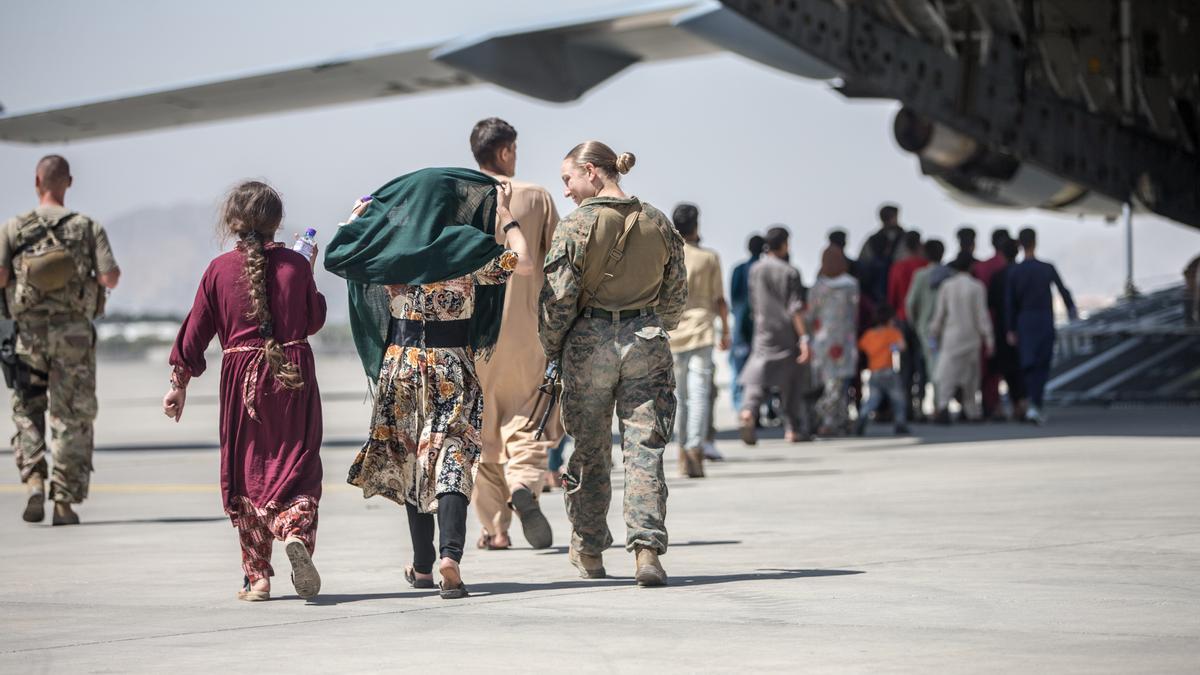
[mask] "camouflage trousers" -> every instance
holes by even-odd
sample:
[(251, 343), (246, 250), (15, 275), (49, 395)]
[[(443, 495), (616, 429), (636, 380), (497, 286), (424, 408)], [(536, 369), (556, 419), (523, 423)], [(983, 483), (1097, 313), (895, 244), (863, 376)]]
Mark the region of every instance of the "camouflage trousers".
[(606, 521), (611, 498), (612, 420), (614, 409), (619, 421), (625, 474), (624, 509), (627, 551), (641, 546), (664, 554), (669, 544), (665, 525), (667, 490), (663, 467), (663, 453), (672, 431), (676, 408), (673, 362), (665, 333), (655, 315), (618, 322), (596, 318), (580, 318), (566, 338), (562, 356), (563, 387), (562, 414), (566, 432), (575, 438), (575, 448), (567, 465), (566, 511), (572, 526), (572, 546), (582, 553), (599, 555), (614, 542)]
[[(13, 419), (16, 431), (12, 439), (15, 459), (23, 482), (35, 474), (50, 479), (50, 498), (56, 502), (79, 503), (86, 498), (92, 469), (93, 423), (97, 413), (94, 333), (92, 323), (84, 317), (56, 315), (44, 318), (18, 320), (17, 356), (30, 371), (29, 385), (17, 388), (12, 395)], [(53, 474), (47, 472), (47, 412), (53, 445)]]

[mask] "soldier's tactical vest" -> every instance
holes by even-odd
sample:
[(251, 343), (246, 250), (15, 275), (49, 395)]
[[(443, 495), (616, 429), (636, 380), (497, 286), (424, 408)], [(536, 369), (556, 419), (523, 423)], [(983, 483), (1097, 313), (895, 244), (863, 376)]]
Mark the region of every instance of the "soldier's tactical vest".
[(19, 224), (12, 245), (14, 282), (5, 289), (9, 310), (15, 320), (30, 314), (76, 314), (91, 319), (102, 313), (103, 292), (95, 276), (95, 241), (92, 222), (88, 217), (72, 212), (54, 221), (31, 211), (18, 217)]

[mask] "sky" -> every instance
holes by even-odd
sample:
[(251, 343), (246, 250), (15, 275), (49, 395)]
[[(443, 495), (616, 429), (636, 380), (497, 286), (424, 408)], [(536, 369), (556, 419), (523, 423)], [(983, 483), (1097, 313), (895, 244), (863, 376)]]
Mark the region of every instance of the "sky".
[[(1095, 304), (1120, 293), (1124, 283), (1124, 231), (1120, 225), (1039, 211), (976, 209), (959, 205), (917, 169), (916, 159), (897, 147), (890, 133), (896, 102), (846, 101), (822, 83), (804, 80), (728, 54), (633, 66), (570, 105), (547, 104), (489, 85), (70, 143), (33, 146), (0, 142), (0, 213), (15, 214), (34, 206), (33, 167), (43, 154), (59, 152), (71, 161), (75, 182), (67, 204), (104, 222), (181, 207), (212, 213), (224, 192), (241, 178), (265, 178), (284, 194), (289, 232), (314, 226), (325, 239), (355, 199), (396, 176), (424, 166), (473, 165), (466, 138), (477, 119), (499, 115), (519, 132), (518, 177), (548, 186), (563, 215), (574, 207), (562, 194), (557, 170), (564, 154), (579, 141), (597, 139), (637, 155), (637, 166), (623, 180), (624, 188), (667, 212), (682, 200), (700, 205), (703, 243), (719, 252), (726, 272), (743, 257), (747, 236), (779, 222), (793, 232), (793, 261), (811, 284), (827, 232), (836, 226), (848, 230), (854, 251), (876, 226), (876, 210), (884, 201), (901, 204), (903, 225), (952, 242), (954, 229), (968, 223), (980, 230), (980, 257), (991, 256), (988, 234), (994, 226), (1035, 226), (1040, 232), (1039, 256), (1055, 263), (1078, 299)], [(439, 3), (282, 1), (232, 2), (42, 0), (36, 3), (0, 0), (0, 102), (9, 113), (305, 63), (370, 48), (435, 45), (448, 39), (613, 6), (595, 0), (513, 1), (443, 0)], [(1144, 289), (1176, 283), (1186, 262), (1200, 252), (1200, 231), (1144, 214), (1135, 219), (1135, 278)], [(182, 256), (178, 270), (160, 264), (165, 253), (133, 241), (115, 251), (123, 266), (123, 286), (152, 287), (166, 274), (198, 281), (206, 256)], [(147, 311), (147, 294), (116, 290), (111, 307)], [(339, 280), (323, 272), (317, 279), (327, 294), (341, 294)], [(191, 301), (190, 293), (172, 291), (182, 313)], [(206, 227), (191, 221), (159, 223), (160, 228)]]

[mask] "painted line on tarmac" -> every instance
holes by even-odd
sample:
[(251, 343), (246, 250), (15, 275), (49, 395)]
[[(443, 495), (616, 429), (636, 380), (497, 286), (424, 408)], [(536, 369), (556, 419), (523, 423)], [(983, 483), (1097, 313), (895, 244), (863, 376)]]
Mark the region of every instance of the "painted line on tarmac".
[[(151, 494), (174, 493), (212, 493), (219, 492), (221, 486), (214, 484), (134, 484), (92, 484), (89, 488), (89, 493), (122, 494)], [(327, 483), (322, 486), (323, 491), (359, 490), (359, 488), (342, 483)], [(0, 494), (26, 493), (26, 487), (22, 485), (0, 485)]]

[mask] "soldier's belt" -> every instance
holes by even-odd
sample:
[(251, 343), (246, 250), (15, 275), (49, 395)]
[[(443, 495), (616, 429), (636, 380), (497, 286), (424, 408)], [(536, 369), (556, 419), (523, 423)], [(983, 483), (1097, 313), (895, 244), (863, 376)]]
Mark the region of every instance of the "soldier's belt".
[(467, 348), (470, 342), (469, 319), (445, 321), (424, 321), (392, 318), (389, 327), (388, 344), (404, 347), (429, 348)]
[(655, 309), (651, 307), (636, 309), (623, 310), (619, 312), (615, 312), (595, 307), (586, 307), (580, 315), (584, 318), (593, 318), (602, 319), (608, 321), (624, 321), (645, 316), (650, 316), (655, 314)]

